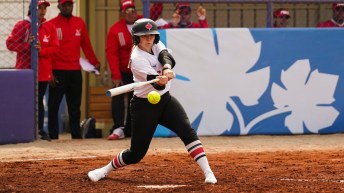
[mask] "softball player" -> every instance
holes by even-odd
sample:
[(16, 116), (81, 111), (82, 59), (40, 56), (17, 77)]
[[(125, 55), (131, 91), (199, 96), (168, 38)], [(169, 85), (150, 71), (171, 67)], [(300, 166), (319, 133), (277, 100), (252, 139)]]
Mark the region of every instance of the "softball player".
[[(133, 26), (132, 31), (132, 35), (134, 47), (131, 56), (131, 68), (135, 82), (149, 81), (158, 77), (159, 81), (152, 84), (140, 87), (134, 89), (134, 96), (130, 103), (130, 109), (132, 117), (132, 128), (131, 147), (121, 152), (107, 165), (89, 172), (88, 176), (90, 180), (97, 181), (107, 176), (110, 171), (131, 164), (137, 163), (145, 156), (147, 152), (154, 133), (158, 124), (160, 124), (175, 132), (185, 145), (186, 149), (202, 170), (205, 176), (205, 183), (213, 184), (218, 183), (210, 167), (201, 142), (196, 133), (192, 128), (186, 113), (182, 106), (175, 97), (171, 96), (169, 92), (171, 79), (175, 78), (175, 74), (172, 70), (176, 62), (166, 49), (160, 52), (162, 44), (159, 40), (160, 38), (157, 26), (152, 20), (143, 18), (136, 21)], [(155, 89), (161, 96), (161, 101), (157, 104), (150, 104), (147, 99), (147, 94)]]

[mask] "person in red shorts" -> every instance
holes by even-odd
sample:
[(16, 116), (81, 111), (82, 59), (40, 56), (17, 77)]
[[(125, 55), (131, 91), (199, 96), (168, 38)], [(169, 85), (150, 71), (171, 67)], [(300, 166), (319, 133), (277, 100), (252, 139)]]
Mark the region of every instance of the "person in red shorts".
[(317, 27), (344, 27), (344, 3), (333, 3), (332, 6), (333, 14), (332, 19), (322, 22), (317, 25)]
[(274, 20), (273, 27), (276, 28), (281, 28), (288, 27), (290, 16), (290, 14), (288, 10), (284, 8), (279, 8), (281, 9), (277, 9), (274, 13), (273, 16)]
[(172, 20), (167, 24), (164, 25), (158, 28), (164, 29), (173, 28), (208, 28), (209, 26), (206, 17), (206, 10), (201, 6), (199, 6), (197, 10), (197, 14), (198, 18), (199, 18), (198, 23), (194, 22), (191, 21), (191, 8), (189, 3), (178, 3), (172, 16)]

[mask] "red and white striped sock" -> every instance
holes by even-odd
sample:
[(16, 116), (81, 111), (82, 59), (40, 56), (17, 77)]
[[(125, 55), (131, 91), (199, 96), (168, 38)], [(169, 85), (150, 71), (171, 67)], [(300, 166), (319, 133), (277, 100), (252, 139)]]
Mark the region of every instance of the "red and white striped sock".
[(122, 153), (125, 151), (123, 151), (121, 152), (114, 157), (114, 158), (108, 165), (104, 166), (104, 168), (107, 172), (108, 173), (113, 170), (115, 169), (119, 169), (118, 168), (126, 166), (126, 165), (123, 161), (122, 157)]
[(200, 140), (197, 140), (187, 145), (186, 148), (189, 153), (194, 160), (195, 160), (202, 170), (204, 174), (211, 172), (213, 172), (212, 171), (209, 165), (208, 160), (203, 148), (202, 144)]
[(124, 151), (120, 152), (117, 156), (115, 156), (111, 163), (113, 168), (115, 169), (119, 169), (118, 168), (126, 166), (126, 165), (123, 160), (122, 157), (122, 155)]

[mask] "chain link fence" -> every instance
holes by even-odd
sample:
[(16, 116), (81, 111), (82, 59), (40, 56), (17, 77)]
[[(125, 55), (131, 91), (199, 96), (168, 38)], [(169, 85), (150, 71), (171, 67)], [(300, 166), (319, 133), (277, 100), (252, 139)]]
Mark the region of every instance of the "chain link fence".
[[(13, 51), (9, 51), (6, 45), (6, 40), (10, 34), (13, 28), (17, 22), (23, 20), (27, 15), (29, 8), (30, 0), (0, 0), (0, 25), (1, 23), (0, 30), (0, 69), (15, 68), (16, 58), (17, 54)], [(21, 50), (22, 58), (30, 58), (30, 50)], [(11, 42), (8, 46), (15, 50), (19, 49), (19, 45), (15, 45)], [(13, 36), (17, 36), (19, 34), (12, 34)], [(20, 31), (22, 29), (17, 29)]]
[[(22, 49), (21, 44), (20, 46), (18, 41), (14, 43), (12, 42), (6, 45), (6, 41), (8, 38), (17, 22), (24, 20), (27, 17), (31, 0), (0, 0), (0, 59), (1, 57), (0, 64), (0, 69), (11, 69), (15, 68), (16, 59), (17, 55), (16, 50), (21, 57), (17, 59), (29, 60), (30, 56), (30, 52), (29, 49)], [(45, 18), (50, 19), (58, 15), (57, 0), (49, 0), (50, 5), (47, 10)], [(18, 29), (19, 34), (11, 34), (15, 37), (19, 37), (19, 36), (23, 29)], [(25, 39), (25, 33), (20, 37)], [(11, 52), (8, 47), (12, 50)]]

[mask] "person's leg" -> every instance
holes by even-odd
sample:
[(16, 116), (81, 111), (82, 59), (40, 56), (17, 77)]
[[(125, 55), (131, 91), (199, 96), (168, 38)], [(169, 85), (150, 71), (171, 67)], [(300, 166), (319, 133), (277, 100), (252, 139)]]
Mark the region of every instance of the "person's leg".
[[(124, 131), (125, 137), (131, 137), (131, 118), (130, 105), (129, 105), (131, 100), (133, 96), (133, 92), (129, 92), (128, 94), (127, 92), (127, 107), (126, 111), (125, 122)], [(134, 82), (133, 79), (133, 75), (130, 73), (122, 73), (122, 76), (123, 82), (125, 85), (130, 84)]]
[[(130, 137), (131, 135), (131, 119), (129, 107), (130, 100), (133, 96), (133, 92), (129, 92), (124, 94), (112, 97), (112, 115), (114, 124), (111, 130), (110, 129), (110, 134), (108, 138), (110, 140), (114, 140), (121, 139), (125, 137)], [(122, 79), (123, 85), (127, 85), (128, 84), (133, 83), (133, 75), (130, 73), (126, 73), (122, 72), (121, 75), (122, 75)], [(125, 109), (125, 103), (127, 102), (127, 109)], [(126, 98), (128, 101), (125, 101)], [(124, 96), (127, 95), (127, 97)]]
[(41, 139), (46, 140), (51, 140), (50, 138), (44, 130), (43, 131), (44, 125), (44, 119), (45, 111), (44, 104), (43, 102), (45, 93), (47, 88), (48, 82), (44, 81), (45, 82), (39, 82), (39, 91), (38, 108), (39, 112), (38, 123), (38, 132), (41, 137)]
[[(170, 129), (174, 132), (180, 137), (184, 144), (187, 150), (190, 155), (197, 163), (203, 172), (205, 176), (205, 182), (212, 184), (218, 183), (209, 165), (207, 157), (203, 148), (202, 144), (197, 135), (194, 129), (192, 128), (186, 113), (184, 109), (181, 104), (177, 100), (177, 99), (172, 96), (166, 106), (160, 123), (164, 126)], [(168, 97), (167, 95), (162, 97)]]
[(55, 84), (57, 85), (55, 86), (49, 86), (48, 110), (48, 127), (49, 135), (51, 139), (58, 139), (59, 129), (58, 121), (58, 117), (59, 107), (62, 99), (65, 92), (65, 73), (62, 71), (58, 70), (54, 70), (53, 72), (55, 79), (59, 82)]
[(113, 96), (111, 99), (112, 111), (112, 116), (114, 124), (111, 132), (115, 129), (120, 127), (124, 127), (124, 94), (120, 94), (122, 95)]
[(124, 94), (120, 94), (122, 95), (113, 96), (111, 100), (112, 110), (112, 116), (114, 124), (112, 128), (110, 130), (110, 134), (107, 139), (110, 140), (115, 140), (122, 139), (125, 137), (124, 130), (124, 118), (125, 114), (124, 109), (125, 111), (124, 104)]
[(107, 176), (109, 172), (115, 169), (126, 166), (126, 165), (138, 163), (146, 154), (154, 134), (160, 114), (159, 108), (150, 104), (146, 99), (142, 99), (134, 97), (131, 103), (130, 107), (132, 115), (132, 128), (131, 147), (127, 150), (123, 151), (118, 154), (105, 166), (98, 169), (93, 170), (88, 173), (88, 177), (93, 181), (97, 181)]
[(77, 70), (73, 71), (67, 71), (66, 84), (66, 100), (68, 108), (69, 118), (70, 127), (72, 139), (82, 139), (80, 128), (80, 119), (81, 113), (80, 108), (81, 104), (82, 92), (82, 76), (81, 71)]

